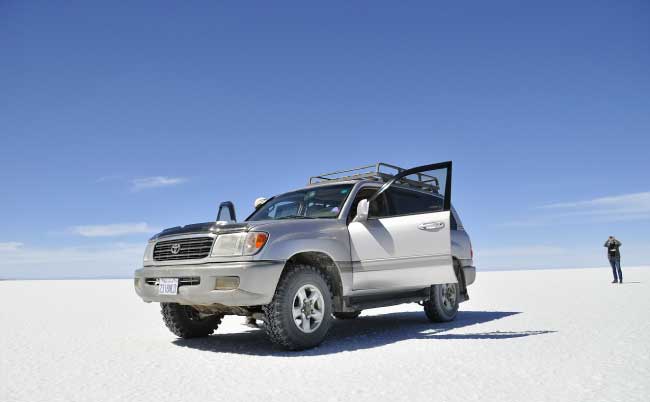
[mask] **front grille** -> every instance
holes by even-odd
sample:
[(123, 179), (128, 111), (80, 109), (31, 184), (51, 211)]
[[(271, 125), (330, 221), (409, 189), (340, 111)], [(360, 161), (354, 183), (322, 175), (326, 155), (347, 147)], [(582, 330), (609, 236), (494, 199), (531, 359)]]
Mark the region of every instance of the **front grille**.
[[(199, 285), (200, 283), (200, 277), (180, 277), (179, 280), (179, 287), (182, 286), (190, 286)], [(157, 286), (159, 283), (159, 278), (147, 278), (146, 277), (145, 282), (149, 285)]]
[[(214, 239), (210, 237), (201, 237), (199, 238), (191, 238), (172, 240), (160, 241), (155, 245), (153, 255), (154, 260), (159, 261), (179, 260), (198, 259), (204, 258), (208, 256), (211, 250)], [(172, 251), (177, 251), (177, 253), (173, 253)]]

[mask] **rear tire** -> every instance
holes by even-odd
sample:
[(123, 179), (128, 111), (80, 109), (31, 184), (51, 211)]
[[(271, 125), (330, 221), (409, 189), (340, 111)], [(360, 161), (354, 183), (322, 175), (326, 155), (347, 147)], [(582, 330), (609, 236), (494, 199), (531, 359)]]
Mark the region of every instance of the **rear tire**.
[(201, 314), (191, 306), (176, 304), (178, 303), (161, 303), (161, 313), (165, 324), (170, 331), (181, 338), (187, 339), (199, 337), (205, 337), (211, 335), (218, 327), (223, 317), (221, 314), (207, 315)]
[(424, 302), (424, 310), (428, 319), (433, 322), (448, 322), (454, 320), (457, 314), (459, 305), (459, 297), (460, 297), (458, 284), (442, 284), (438, 285), (434, 285), (432, 291), (432, 296), (429, 301)]
[(332, 301), (331, 290), (327, 279), (319, 270), (312, 266), (300, 264), (291, 266), (280, 280), (271, 303), (263, 307), (266, 320), (265, 329), (271, 341), (282, 348), (289, 350), (302, 350), (319, 345), (325, 338), (332, 323)]
[(345, 320), (358, 318), (357, 317), (361, 314), (361, 311), (356, 311), (352, 312), (334, 312), (332, 315), (337, 319)]

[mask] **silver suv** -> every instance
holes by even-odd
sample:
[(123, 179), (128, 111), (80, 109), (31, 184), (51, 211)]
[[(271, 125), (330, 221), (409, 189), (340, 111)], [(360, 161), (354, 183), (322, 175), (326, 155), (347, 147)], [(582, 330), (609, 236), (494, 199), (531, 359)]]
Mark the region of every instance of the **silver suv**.
[(286, 349), (299, 350), (315, 346), (323, 341), (334, 319), (354, 319), (365, 309), (414, 302), (422, 304), (427, 317), (434, 322), (450, 321), (456, 317), (459, 303), (468, 299), (467, 286), (474, 282), (475, 277), (470, 240), (451, 204), (451, 161), (405, 169), (383, 163), (311, 177), (309, 186), (256, 202), (256, 210), (242, 222), (236, 222), (234, 206), (229, 202), (221, 203), (216, 221), (166, 229), (150, 239), (145, 251), (143, 267), (135, 272), (135, 291), (146, 302), (160, 302), (164, 323), (176, 335), (183, 338), (208, 336), (216, 330), (224, 315), (239, 315), (259, 320), (273, 342)]

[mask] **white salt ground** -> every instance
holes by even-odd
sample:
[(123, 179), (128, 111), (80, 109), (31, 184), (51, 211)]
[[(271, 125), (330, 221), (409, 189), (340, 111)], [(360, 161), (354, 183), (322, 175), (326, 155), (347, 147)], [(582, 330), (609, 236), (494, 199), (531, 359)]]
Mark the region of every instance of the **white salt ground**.
[(56, 281), (0, 281), (0, 401), (42, 402), (107, 401), (395, 401), (650, 401), (650, 268), (624, 269), (626, 284), (611, 285), (609, 269), (586, 269), (492, 272), (480, 272), (476, 284), (470, 287), (471, 301), (462, 304), (457, 321), (447, 324), (430, 324), (417, 304), (368, 310), (357, 320), (336, 322), (327, 341), (317, 349), (301, 352), (284, 352), (273, 348), (261, 330), (246, 328), (242, 317), (227, 317), (215, 335), (206, 339), (186, 341), (175, 338), (162, 324), (158, 305), (142, 303), (134, 294), (130, 280)]

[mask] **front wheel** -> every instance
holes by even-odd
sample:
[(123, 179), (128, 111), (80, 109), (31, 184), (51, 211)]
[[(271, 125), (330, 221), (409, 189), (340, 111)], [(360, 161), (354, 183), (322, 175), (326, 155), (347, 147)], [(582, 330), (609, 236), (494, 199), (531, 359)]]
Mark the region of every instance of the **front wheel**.
[(446, 322), (451, 321), (456, 317), (459, 306), (459, 289), (458, 284), (440, 284), (433, 286), (432, 296), (429, 301), (424, 302), (424, 310), (428, 319), (433, 322)]
[(272, 302), (263, 308), (266, 320), (265, 329), (271, 341), (285, 349), (292, 350), (301, 350), (316, 346), (322, 342), (326, 336), (332, 322), (332, 295), (327, 280), (319, 270), (309, 265), (294, 265), (283, 276), (276, 289)]
[(165, 324), (170, 331), (179, 337), (186, 339), (192, 338), (209, 336), (215, 331), (221, 322), (223, 315), (219, 314), (211, 314), (213, 315), (202, 314), (191, 306), (174, 303), (161, 303), (161, 312)]

